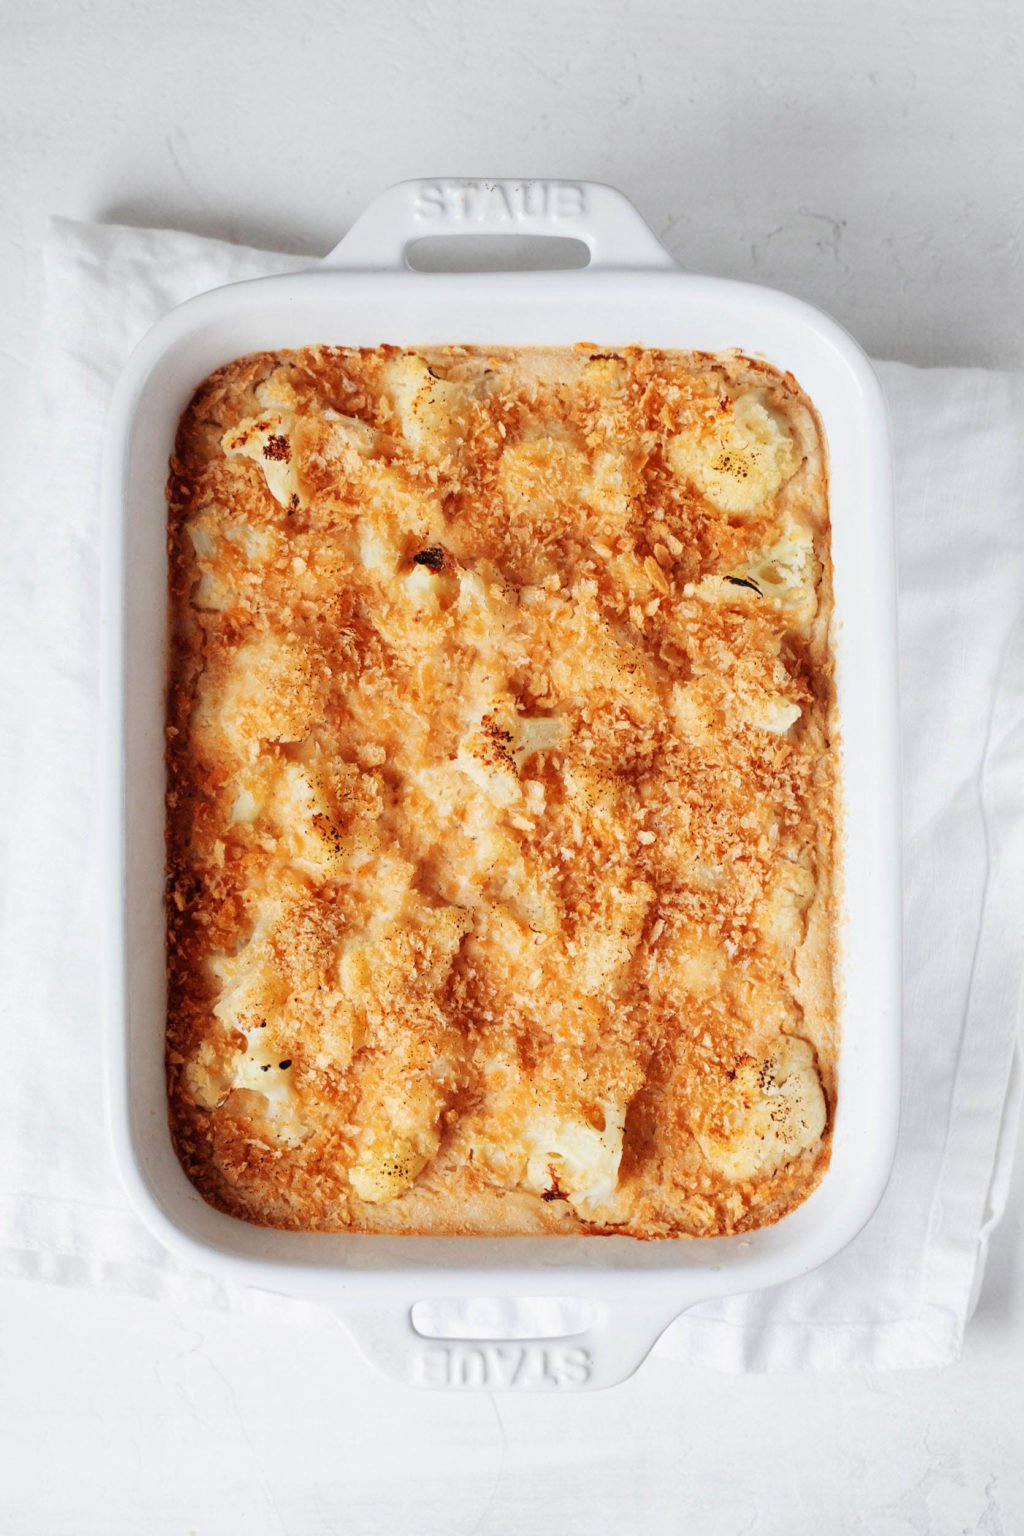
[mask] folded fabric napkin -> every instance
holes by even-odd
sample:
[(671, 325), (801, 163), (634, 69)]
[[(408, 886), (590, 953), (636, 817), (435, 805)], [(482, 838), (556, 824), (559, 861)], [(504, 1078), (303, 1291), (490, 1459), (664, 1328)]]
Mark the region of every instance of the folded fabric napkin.
[[(943, 1363), (955, 1358), (980, 1284), (988, 1238), (1004, 1207), (1021, 1095), (1014, 1057), (1024, 957), (1024, 517), (1024, 375), (879, 364), (896, 442), (905, 819), (906, 1002), (902, 1125), (893, 1177), (878, 1213), (850, 1247), (817, 1272), (769, 1292), (701, 1305), (672, 1325), (657, 1353), (736, 1369), (892, 1367)], [(97, 885), (98, 468), (106, 405), (118, 370), (147, 328), (174, 303), (225, 282), (292, 269), (303, 262), (195, 237), (57, 220), (45, 247), (46, 305), (20, 494), (11, 503), (0, 586), (10, 723), (0, 746), (0, 850), (7, 868), (0, 896), (0, 969), (6, 994), (8, 1056), (0, 1082), (0, 1271), (70, 1284), (104, 1284), (154, 1296), (315, 1323), (326, 1317), (314, 1307), (191, 1272), (162, 1249), (130, 1211), (107, 1146), (98, 988), (98, 934), (104, 915)]]

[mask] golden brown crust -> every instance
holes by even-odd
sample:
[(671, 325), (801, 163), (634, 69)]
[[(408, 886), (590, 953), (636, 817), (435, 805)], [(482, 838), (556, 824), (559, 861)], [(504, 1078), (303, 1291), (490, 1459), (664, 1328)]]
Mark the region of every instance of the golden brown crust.
[(168, 1066), (172, 1132), (185, 1169), (207, 1200), (250, 1221), (297, 1229), (467, 1234), (617, 1232), (643, 1237), (737, 1233), (777, 1220), (812, 1191), (827, 1167), (836, 1088), (835, 925), (836, 778), (827, 476), (818, 418), (794, 380), (745, 357), (583, 347), (549, 350), (310, 348), (238, 359), (203, 382), (181, 420), (168, 486), (172, 645), (168, 702)]

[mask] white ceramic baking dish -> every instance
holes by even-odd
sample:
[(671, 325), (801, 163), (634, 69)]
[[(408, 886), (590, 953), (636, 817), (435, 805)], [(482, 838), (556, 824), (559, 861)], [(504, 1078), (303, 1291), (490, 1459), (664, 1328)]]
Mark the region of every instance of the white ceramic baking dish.
[[(105, 655), (106, 992), (113, 1133), (120, 1170), (142, 1219), (182, 1260), (231, 1280), (315, 1299), (342, 1318), (367, 1356), (405, 1383), (451, 1387), (563, 1388), (610, 1385), (633, 1372), (671, 1320), (698, 1300), (772, 1285), (809, 1271), (840, 1250), (872, 1215), (889, 1174), (897, 1122), (900, 1004), (896, 653), (889, 447), (880, 390), (864, 354), (836, 324), (799, 301), (767, 289), (681, 272), (621, 193), (594, 183), (441, 181), (400, 183), (372, 204), (333, 253), (312, 270), (224, 287), (183, 304), (154, 327), (131, 358), (112, 400), (104, 463)], [(793, 373), (820, 411), (830, 454), (838, 691), (844, 771), (845, 845), (840, 1085), (831, 1168), (812, 1197), (779, 1224), (739, 1238), (638, 1242), (627, 1238), (455, 1239), (296, 1234), (260, 1229), (205, 1205), (180, 1168), (168, 1132), (164, 1079), (163, 748), (166, 589), (164, 484), (177, 421), (195, 386), (216, 366), (250, 351), (310, 344), (570, 344), (583, 340), (609, 346), (633, 343), (711, 351), (738, 348)], [(409, 270), (406, 248), (427, 234), (571, 235), (590, 248), (584, 270), (453, 274)], [(426, 1338), (409, 1315), (414, 1302), (495, 1298), (504, 1303), (545, 1296), (583, 1302), (581, 1330), (558, 1338)]]

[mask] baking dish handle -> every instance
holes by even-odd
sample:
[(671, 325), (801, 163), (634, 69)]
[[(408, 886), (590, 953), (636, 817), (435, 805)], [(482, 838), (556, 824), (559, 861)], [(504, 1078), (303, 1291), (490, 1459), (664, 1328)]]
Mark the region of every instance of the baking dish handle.
[(427, 1337), (415, 1329), (411, 1307), (337, 1307), (336, 1314), (365, 1358), (386, 1375), (406, 1386), (438, 1390), (557, 1391), (607, 1388), (628, 1379), (637, 1369), (684, 1306), (679, 1299), (661, 1302), (643, 1301), (592, 1302), (589, 1323), (582, 1331), (559, 1337)]
[(675, 270), (676, 266), (631, 202), (615, 188), (592, 181), (497, 180), (443, 178), (432, 180), (409, 180), (390, 187), (367, 207), (335, 249), (324, 259), (323, 266), (336, 269), (397, 270), (407, 267), (406, 251), (412, 242), (434, 235), (520, 235), (566, 237), (584, 242), (590, 253), (589, 268), (624, 270), (650, 269)]

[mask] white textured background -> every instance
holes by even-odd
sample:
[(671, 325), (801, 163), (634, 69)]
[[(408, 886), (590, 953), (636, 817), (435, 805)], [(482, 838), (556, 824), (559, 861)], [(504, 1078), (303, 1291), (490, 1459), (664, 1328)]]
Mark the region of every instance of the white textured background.
[[(836, 314), (874, 354), (917, 362), (1024, 367), (1024, 7), (1019, 0), (729, 0), (373, 0), (287, 4), (285, 0), (0, 0), (0, 292), (0, 429), (15, 450), (38, 313), (37, 245), (48, 213), (173, 226), (297, 251), (324, 252), (375, 192), (405, 175), (595, 176), (624, 188), (683, 265), (787, 287)], [(1019, 1177), (961, 1364), (941, 1372), (891, 1376), (724, 1378), (654, 1360), (620, 1390), (571, 1400), (422, 1397), (390, 1387), (364, 1368), (344, 1336), (265, 1328), (200, 1312), (9, 1282), (0, 1287), (0, 1536), (323, 1536), (402, 1532), (415, 1536), (591, 1536), (608, 1531), (706, 1536), (1017, 1536), (1024, 1528), (1024, 1191)], [(30, 1039), (30, 1020), (5, 1021), (6, 1038)]]

